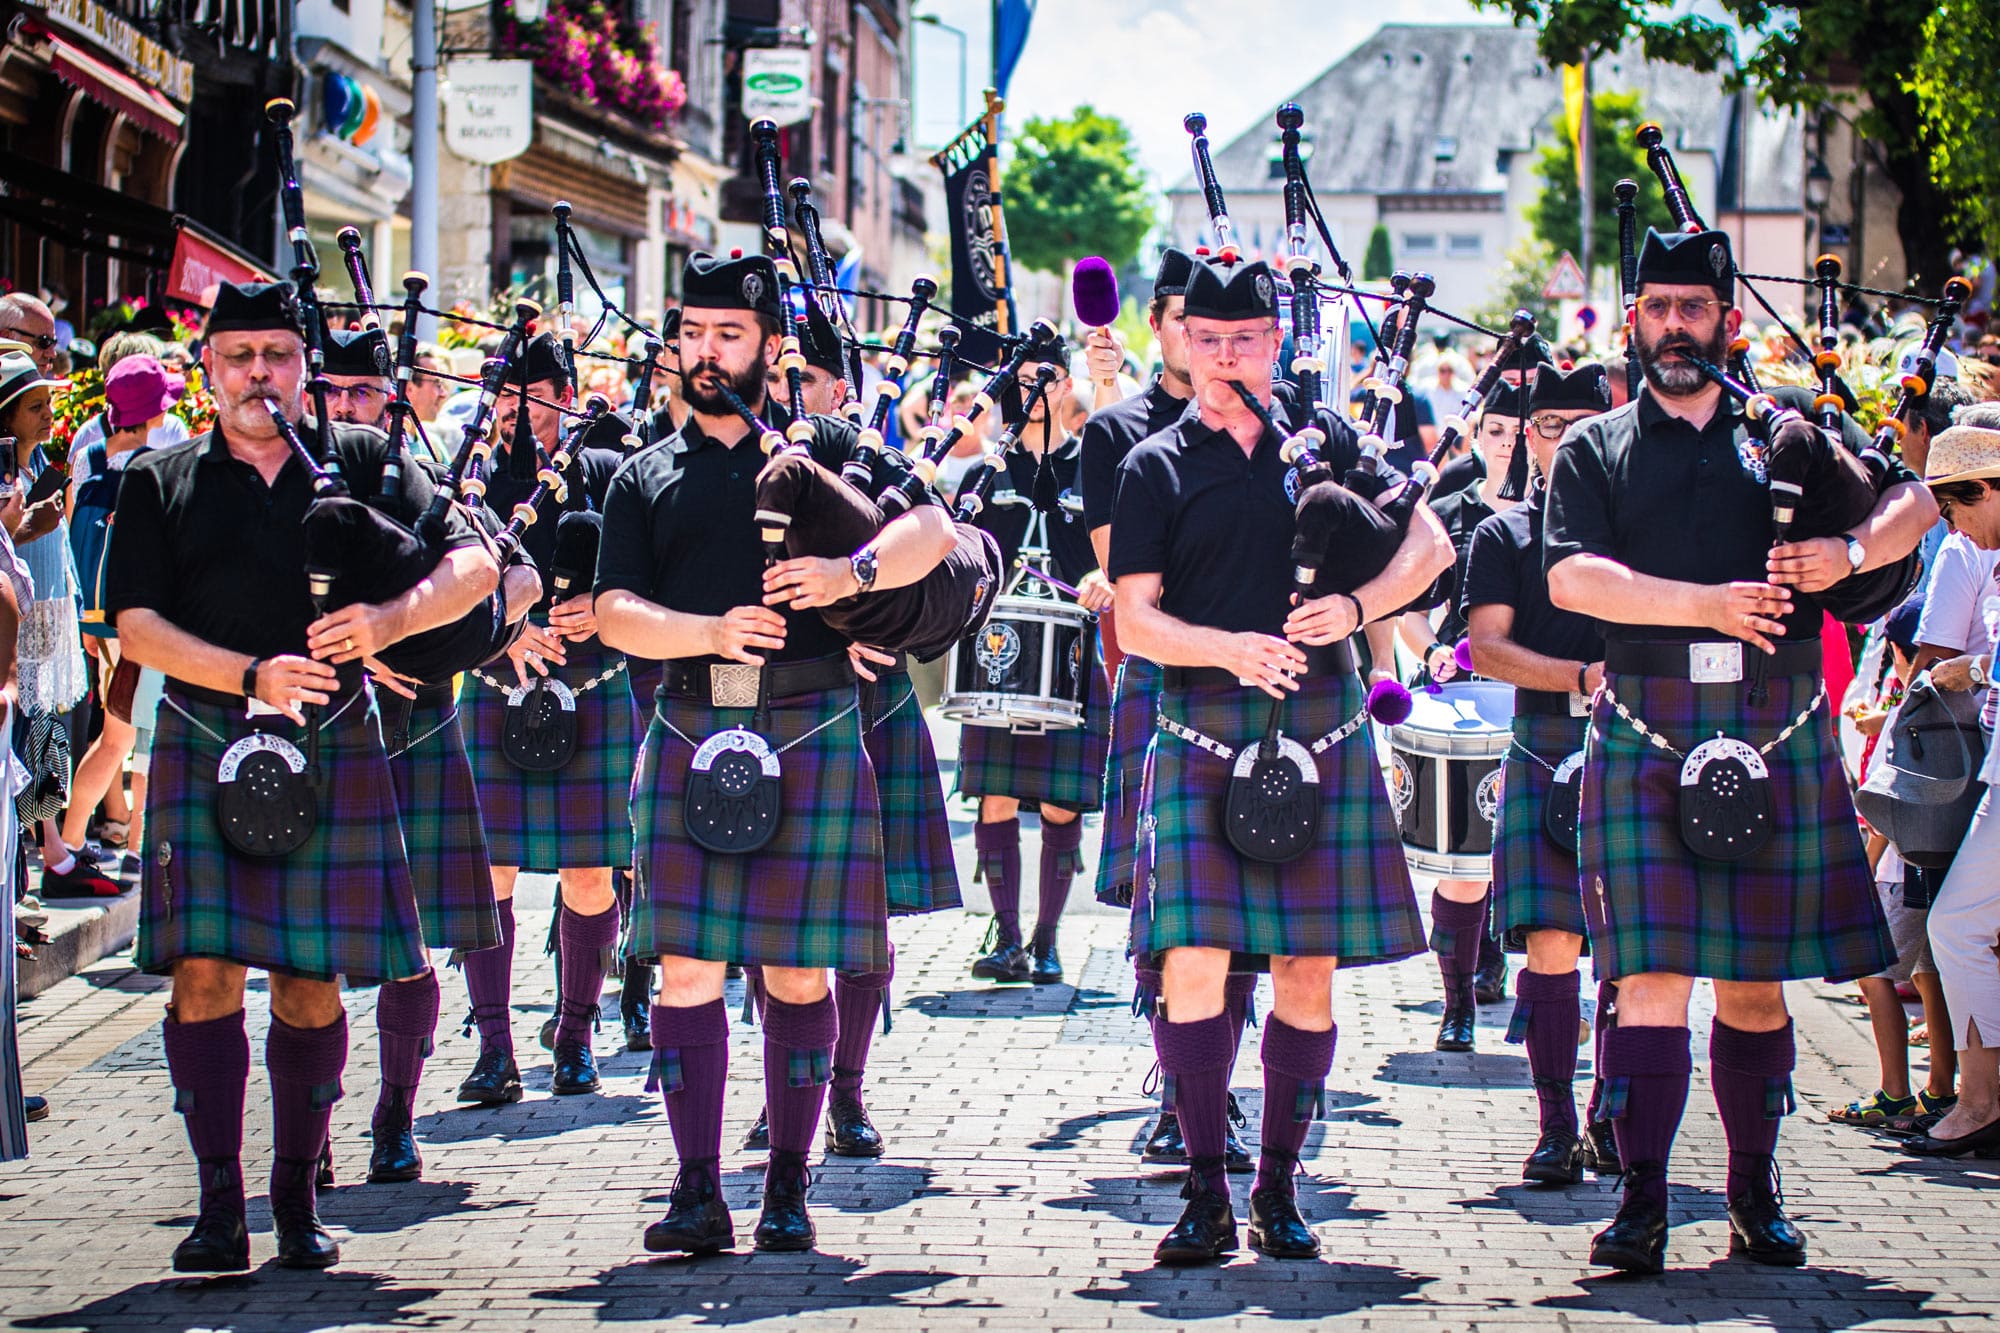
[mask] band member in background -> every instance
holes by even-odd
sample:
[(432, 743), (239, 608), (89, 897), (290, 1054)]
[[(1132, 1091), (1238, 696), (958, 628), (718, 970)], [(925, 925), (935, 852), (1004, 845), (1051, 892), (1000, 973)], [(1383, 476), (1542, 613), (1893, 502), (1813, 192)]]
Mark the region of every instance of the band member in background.
[[(557, 934), (559, 987), (553, 1036), (552, 1092), (558, 1095), (594, 1094), (601, 1086), (591, 1043), (604, 980), (616, 956), (620, 925), (612, 869), (630, 865), (632, 845), (628, 794), (638, 735), (636, 711), (622, 680), (626, 659), (597, 639), (595, 614), (587, 587), (556, 601), (552, 577), (559, 509), (550, 499), (539, 521), (527, 527), (524, 548), (544, 574), (546, 593), (504, 661), (467, 674), (461, 703), (468, 752), (478, 785), (502, 934), (499, 946), (466, 955), (464, 972), (481, 1054), (457, 1093), (459, 1101), (491, 1105), (520, 1100), (522, 1087), (511, 1031), (511, 979), (516, 931), (513, 897), (521, 871), (556, 872), (560, 882)], [(508, 514), (534, 487), (533, 453), (517, 461), (514, 450), (552, 453), (567, 427), (554, 404), (568, 406), (571, 397), (559, 347), (551, 335), (539, 334), (526, 345), (513, 384), (524, 384), (529, 401), (524, 415), (515, 396), (502, 395), (486, 500), (495, 513)], [(553, 770), (529, 770), (508, 759), (505, 737), (510, 709), (534, 703), (531, 685), (542, 675), (572, 696), (576, 746), (567, 764)], [(612, 448), (580, 447), (573, 460), (570, 505), (599, 508), (621, 455)]]
[[(1097, 660), (1071, 664), (1087, 675), (1084, 725), (1021, 735), (1001, 727), (968, 726), (961, 732), (957, 790), (979, 800), (979, 812), (974, 831), (979, 874), (987, 884), (995, 914), (989, 951), (972, 964), (973, 976), (1004, 982), (1058, 983), (1064, 978), (1056, 937), (1074, 877), (1081, 868), (1082, 814), (1101, 807), (1110, 713)], [(1070, 390), (1067, 351), (1060, 340), (1023, 363), (1022, 384), (1032, 383), (1044, 365), (1058, 372), (1020, 427), (1019, 445), (1009, 452), (989, 499), (974, 521), (998, 540), (1009, 585), (1030, 596), (1054, 591), (1028, 574), (1025, 586), (1012, 580), (1030, 558), (1024, 549), (1038, 529), (1046, 533), (1048, 569), (1077, 592), (1076, 602), (1091, 613), (1109, 608), (1113, 592), (1098, 565), (1075, 495), (1079, 455), (1076, 439), (1065, 434), (1055, 420)], [(1020, 806), (1027, 800), (1038, 804), (1041, 841), (1036, 925), (1025, 946), (1020, 924), (1021, 852)]]
[[(764, 389), (780, 343), (777, 275), (769, 259), (695, 256), (687, 264), (678, 357), (690, 414), (673, 448), (645, 450), (629, 459), (612, 483), (597, 574), (596, 601), (609, 644), (666, 665), (632, 790), (638, 890), (628, 951), (660, 963), (660, 996), (652, 1014), (655, 1082), (662, 1092), (681, 1167), (666, 1216), (646, 1230), (648, 1251), (709, 1253), (735, 1244), (718, 1172), (729, 1023), (721, 992), (727, 963), (761, 967), (767, 998), (764, 1018), (765, 1090), (772, 1148), (755, 1242), (761, 1250), (805, 1250), (814, 1243), (805, 1161), (818, 1125), (837, 1032), (827, 968), (875, 974), (889, 968), (880, 802), (861, 732), (849, 645), (814, 609), (851, 595), (915, 583), (949, 551), (954, 536), (942, 504), (923, 504), (896, 519), (849, 558), (766, 561), (756, 516), (757, 439), (724, 396), (725, 387), (778, 430), (788, 422)], [(773, 752), (758, 768), (758, 803), (724, 801), (708, 770), (726, 745)], [(855, 443), (851, 425), (817, 418), (810, 447), (817, 461), (837, 469)]]
[[(1818, 591), (1910, 552), (1938, 514), (1931, 497), (1899, 468), (1868, 519), (1845, 535), (1772, 546), (1772, 499), (1745, 452), (1749, 430), (1739, 410), (1687, 357), (1720, 364), (1739, 325), (1728, 234), (1648, 232), (1639, 260), (1634, 349), (1646, 380), (1633, 404), (1577, 425), (1555, 456), (1546, 504), (1544, 556), (1551, 602), (1605, 625), (1606, 670), (1589, 725), (1578, 859), (1595, 966), (1618, 982), (1617, 1025), (1605, 1038), (1602, 1065), (1626, 1183), (1621, 1210), (1592, 1246), (1592, 1262), (1638, 1272), (1662, 1271), (1667, 1233), (1667, 1163), (1691, 1079), (1688, 1003), (1695, 977), (1713, 978), (1717, 1010), (1710, 1042), (1713, 1088), (1730, 1146), (1726, 1193), (1733, 1249), (1765, 1264), (1803, 1264), (1806, 1242), (1781, 1209), (1774, 1151), (1796, 1056), (1781, 982), (1811, 976), (1845, 979), (1875, 973), (1894, 957), (1824, 707)], [(1779, 400), (1811, 411), (1811, 394), (1779, 387)], [(1757, 847), (1748, 854), (1709, 840), (1728, 834)], [(1867, 441), (1850, 420), (1844, 432), (1857, 452)]]
[[(1524, 1040), (1540, 1111), (1539, 1138), (1522, 1171), (1528, 1183), (1566, 1185), (1578, 1181), (1586, 1164), (1603, 1173), (1618, 1169), (1609, 1124), (1593, 1115), (1589, 1139), (1580, 1136), (1573, 1096), (1581, 1008), (1578, 964), (1586, 930), (1574, 850), (1573, 814), (1578, 796), (1588, 702), (1603, 679), (1603, 639), (1592, 620), (1551, 606), (1541, 563), (1545, 481), (1559, 441), (1570, 424), (1609, 409), (1609, 390), (1602, 366), (1586, 365), (1566, 374), (1547, 365), (1538, 369), (1532, 390), (1533, 418), (1527, 444), (1534, 473), (1522, 502), (1480, 523), (1464, 565), (1459, 603), (1469, 628), (1474, 666), (1480, 675), (1514, 685), (1513, 741), (1505, 766), (1501, 815), (1495, 835), (1493, 917), (1504, 942), (1527, 953), (1527, 970), (1520, 976), (1509, 1040)], [(1609, 983), (1599, 987), (1599, 1033), (1610, 1027)], [(1569, 802), (1557, 827), (1550, 824), (1550, 800)], [(1601, 1078), (1593, 1089), (1592, 1112), (1596, 1112)], [(1499, 469), (1489, 454), (1489, 477)]]
[[(137, 964), (174, 978), (164, 1035), (168, 1067), (200, 1170), (201, 1199), (195, 1226), (174, 1252), (178, 1272), (234, 1271), (250, 1266), (240, 1154), (250, 1052), (242, 1006), (248, 968), (268, 971), (272, 1016), (265, 1057), (272, 1084), (274, 1147), (270, 1202), (280, 1266), (320, 1269), (337, 1261), (339, 1250), (317, 1218), (315, 1177), (348, 1050), (340, 987), (414, 977), (428, 965), (386, 757), (361, 662), (402, 637), (459, 617), (497, 585), (498, 566), (466, 522), (453, 520), (446, 555), (431, 575), (391, 603), (316, 614), (307, 584), (303, 522), (314, 488), (271, 417), (274, 403), (324, 459), (336, 461), (353, 494), (413, 523), (432, 497), (428, 477), (405, 455), (399, 497), (379, 495), (388, 442), (378, 431), (301, 422), (305, 361), (296, 298), (288, 283), (221, 284), (207, 324), (202, 365), (218, 409), (215, 428), (178, 447), (147, 452), (130, 465), (119, 496), (105, 602), (128, 656), (169, 676), (152, 753)], [(307, 725), (318, 729), (317, 824), (307, 840), (286, 856), (248, 857), (228, 846), (217, 813), (225, 752), (256, 731), (305, 749)]]
[(388, 428), (388, 406), (393, 396), (393, 381), (379, 372), (378, 352), (386, 358), (389, 344), (381, 329), (329, 330), (324, 347), (324, 369), (328, 387), (327, 398), (328, 414), (334, 422)]
[[(1195, 411), (1133, 450), (1122, 464), (1111, 538), (1118, 618), (1131, 650), (1168, 668), (1141, 803), (1145, 829), (1135, 873), (1135, 950), (1162, 956), (1165, 1014), (1152, 1025), (1161, 1068), (1169, 1079), (1190, 1163), (1184, 1215), (1155, 1251), (1161, 1264), (1205, 1263), (1233, 1250), (1237, 1241), (1224, 1157), (1228, 1071), (1239, 1034), (1223, 1003), (1232, 953), (1269, 959), (1276, 1001), (1264, 1027), (1262, 1156), (1251, 1199), (1250, 1244), (1273, 1257), (1313, 1257), (1320, 1246), (1297, 1212), (1292, 1176), (1333, 1055), (1330, 979), (1337, 959), (1356, 965), (1407, 957), (1423, 948), (1420, 915), (1367, 726), (1362, 687), (1346, 640), (1369, 618), (1419, 596), (1450, 561), (1450, 548), (1434, 518), (1418, 505), (1406, 538), (1387, 566), (1355, 591), (1292, 605), (1294, 507), (1278, 440), (1242, 402), (1232, 380), (1266, 402), (1280, 342), (1274, 280), (1267, 264), (1196, 264), (1184, 301)], [(1225, 838), (1219, 815), (1237, 751), (1263, 739), (1274, 700), (1285, 700), (1282, 729), (1318, 748), (1317, 837), (1284, 864), (1250, 859)]]

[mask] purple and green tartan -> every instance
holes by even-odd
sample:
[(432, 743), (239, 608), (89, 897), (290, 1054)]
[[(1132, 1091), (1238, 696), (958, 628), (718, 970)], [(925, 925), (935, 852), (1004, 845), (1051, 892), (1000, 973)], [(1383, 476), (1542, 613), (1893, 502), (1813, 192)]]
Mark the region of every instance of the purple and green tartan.
[[(1332, 956), (1345, 967), (1392, 961), (1425, 951), (1425, 937), (1397, 823), (1367, 728), (1317, 756), (1324, 801), (1317, 841), (1304, 855), (1281, 865), (1253, 861), (1238, 854), (1222, 832), (1222, 810), (1231, 763), (1161, 731), (1150, 744), (1143, 794), (1133, 913), (1133, 952), (1142, 957), (1177, 947), (1224, 947), (1242, 955)], [(1260, 691), (1230, 686), (1164, 691), (1160, 710), (1168, 717), (1238, 751), (1262, 737), (1272, 701)], [(1285, 733), (1308, 745), (1346, 724), (1363, 706), (1359, 678), (1351, 675), (1306, 683), (1288, 699), (1281, 722)]]
[[(222, 837), (214, 810), (217, 767), (227, 747), (252, 731), (240, 709), (169, 696), (158, 711), (147, 796), (137, 965), (150, 972), (168, 973), (179, 958), (211, 957), (287, 975), (365, 985), (414, 976), (428, 966), (421, 920), (399, 826), (392, 780), (371, 695), (354, 701), (320, 733), (321, 784), (317, 828), (304, 847), (284, 858), (249, 858), (232, 851)], [(279, 718), (262, 726), (304, 747), (304, 731)]]
[(788, 698), (773, 704), (767, 738), (774, 747), (793, 745), (781, 754), (783, 814), (773, 840), (755, 854), (722, 856), (702, 849), (685, 832), (683, 800), (693, 747), (719, 730), (750, 724), (748, 709), (715, 709), (676, 697), (660, 701), (642, 747), (631, 808), (638, 849), (629, 954), (644, 959), (673, 956), (752, 965), (882, 971), (890, 966), (882, 821), (873, 771), (861, 739), (855, 690), (847, 687)]
[[(639, 716), (623, 671), (576, 697), (577, 745), (567, 766), (552, 772), (530, 772), (511, 765), (501, 751), (508, 692), (487, 683), (480, 675), (504, 682), (511, 678), (512, 666), (503, 660), (466, 677), (460, 707), (467, 752), (478, 788), (491, 864), (531, 871), (626, 866), (631, 861), (633, 841), (629, 816), (631, 783), (640, 732)], [(575, 691), (622, 662), (620, 655), (603, 649), (583, 650), (571, 644), (568, 664), (550, 671)]]
[(1099, 901), (1114, 907), (1128, 907), (1132, 904), (1139, 806), (1147, 748), (1153, 733), (1164, 676), (1162, 668), (1149, 660), (1128, 655), (1121, 662), (1113, 687), (1113, 710), (1104, 783), (1104, 801), (1095, 895)]
[(873, 686), (862, 682), (860, 695), (872, 721), (862, 737), (875, 775), (883, 822), (888, 910), (892, 916), (920, 914), (960, 906), (962, 899), (939, 766), (928, 726), (908, 673), (889, 675)]
[(1551, 840), (1545, 830), (1544, 807), (1552, 782), (1552, 769), (1583, 746), (1587, 719), (1517, 713), (1511, 721), (1514, 741), (1504, 765), (1502, 804), (1493, 840), (1493, 907), (1495, 927), (1507, 950), (1524, 951), (1527, 932), (1538, 929), (1556, 929), (1585, 937), (1586, 929), (1576, 857)]
[(1004, 727), (964, 726), (960, 733), (956, 791), (969, 796), (1011, 797), (1024, 802), (1043, 802), (1083, 814), (1102, 808), (1112, 711), (1100, 668), (1095, 668), (1082, 726), (1035, 734), (1017, 734)]
[(408, 723), (409, 746), (389, 759), (406, 849), (427, 947), (467, 952), (495, 947), (501, 939), (477, 788), (474, 782), (455, 703), (432, 704), (420, 699), (411, 708)]
[[(1885, 968), (1895, 957), (1832, 736), (1827, 705), (1765, 759), (1774, 793), (1776, 835), (1760, 853), (1733, 863), (1697, 859), (1683, 844), (1678, 825), (1679, 758), (1649, 744), (1600, 695), (1591, 718), (1581, 814), (1579, 856), (1585, 909), (1600, 976), (1615, 978), (1653, 971), (1748, 982), (1822, 977), (1840, 982)], [(1761, 748), (1780, 733), (1812, 698), (1820, 681), (1810, 674), (1770, 679), (1768, 703), (1754, 708), (1745, 703), (1745, 684), (1697, 686), (1681, 680), (1620, 675), (1608, 679), (1609, 688), (1635, 716), (1681, 751), (1721, 733)]]

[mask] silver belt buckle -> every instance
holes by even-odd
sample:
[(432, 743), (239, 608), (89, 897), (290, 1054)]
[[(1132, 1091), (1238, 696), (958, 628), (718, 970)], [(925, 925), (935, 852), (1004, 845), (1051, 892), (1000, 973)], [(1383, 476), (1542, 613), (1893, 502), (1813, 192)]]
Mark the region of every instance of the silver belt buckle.
[(710, 664), (712, 706), (720, 708), (747, 708), (756, 706), (759, 686), (760, 666), (748, 664)]
[(1582, 718), (1591, 715), (1591, 697), (1575, 691), (1571, 691), (1568, 696), (1569, 716), (1573, 718)]
[(1689, 646), (1690, 658), (1690, 682), (1697, 684), (1731, 683), (1743, 680), (1743, 644), (1737, 641), (1694, 643)]

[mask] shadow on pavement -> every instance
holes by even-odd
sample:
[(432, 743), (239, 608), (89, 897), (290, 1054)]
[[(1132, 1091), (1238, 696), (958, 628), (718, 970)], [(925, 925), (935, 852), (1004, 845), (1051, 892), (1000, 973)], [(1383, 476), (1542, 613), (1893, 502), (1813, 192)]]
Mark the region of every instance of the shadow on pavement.
[(1532, 1088), (1532, 1079), (1525, 1055), (1509, 1053), (1448, 1053), (1405, 1051), (1393, 1053), (1383, 1062), (1376, 1076), (1379, 1081), (1397, 1084), (1432, 1087)]
[(625, 1124), (644, 1112), (658, 1112), (658, 1096), (602, 1093), (583, 1097), (547, 1098), (532, 1097), (510, 1105), (491, 1107), (470, 1105), (416, 1117), (415, 1127), (420, 1143), (450, 1144), (483, 1140), (522, 1141), (552, 1137), (583, 1126)]
[(954, 1272), (883, 1271), (863, 1273), (861, 1261), (819, 1253), (751, 1255), (747, 1235), (739, 1235), (739, 1251), (701, 1258), (675, 1256), (643, 1260), (605, 1270), (588, 1284), (533, 1292), (532, 1300), (596, 1306), (599, 1322), (654, 1322), (678, 1318), (700, 1325), (719, 1326), (867, 1308), (875, 1319), (922, 1321), (922, 1311), (999, 1309), (994, 1302), (964, 1297), (911, 1300), (907, 1298), (966, 1275)]
[[(1077, 996), (1075, 988), (1063, 983), (1047, 986), (996, 983), (950, 991), (919, 993), (906, 996), (900, 1007), (916, 1011), (932, 1018), (1015, 1019), (1065, 1014), (1070, 1011)], [(1106, 1004), (1122, 1003), (1113, 996)]]
[(166, 1326), (189, 1329), (255, 1329), (262, 1333), (310, 1333), (336, 1325), (391, 1324), (407, 1328), (423, 1328), (445, 1322), (445, 1316), (419, 1314), (420, 1308), (442, 1294), (439, 1288), (400, 1286), (389, 1275), (338, 1271), (308, 1272), (281, 1269), (269, 1262), (249, 1274), (210, 1278), (182, 1278), (142, 1283), (68, 1311), (12, 1320), (10, 1327), (24, 1329), (124, 1330), (140, 1326)]
[[(1067, 1118), (1057, 1123), (1050, 1132), (1028, 1144), (1029, 1149), (1035, 1151), (1063, 1151), (1075, 1146), (1085, 1133), (1096, 1127), (1120, 1121), (1139, 1121), (1142, 1135), (1150, 1130), (1158, 1107), (1150, 1105), (1123, 1110), (1099, 1112)], [(1131, 1142), (1135, 1154), (1142, 1141), (1136, 1138)]]
[[(1409, 1273), (1392, 1265), (1269, 1260), (1245, 1250), (1226, 1266), (1179, 1269), (1152, 1267), (1129, 1270), (1102, 1284), (1076, 1290), (1081, 1299), (1113, 1303), (1122, 1309), (1176, 1322), (1232, 1315), (1255, 1314), (1278, 1320), (1322, 1320), (1380, 1307), (1422, 1308), (1419, 1291), (1435, 1278)], [(1309, 1280), (1273, 1281), (1272, 1266), (1309, 1274)]]
[(1564, 1313), (1618, 1313), (1682, 1324), (1725, 1320), (1777, 1329), (1839, 1330), (1882, 1321), (1897, 1325), (1918, 1319), (1964, 1318), (1986, 1320), (1992, 1312), (1931, 1306), (1937, 1292), (1907, 1288), (1842, 1269), (1813, 1266), (1788, 1270), (1719, 1257), (1703, 1267), (1676, 1268), (1671, 1245), (1668, 1252), (1669, 1271), (1657, 1277), (1605, 1275), (1581, 1279), (1576, 1294), (1546, 1297), (1534, 1302), (1535, 1308)]

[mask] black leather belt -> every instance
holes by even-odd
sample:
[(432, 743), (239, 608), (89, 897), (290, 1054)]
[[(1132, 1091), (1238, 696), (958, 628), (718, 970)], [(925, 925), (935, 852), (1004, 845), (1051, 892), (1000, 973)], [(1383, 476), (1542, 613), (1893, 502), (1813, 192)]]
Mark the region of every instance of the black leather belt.
[[(1307, 658), (1306, 677), (1311, 678), (1325, 678), (1353, 673), (1357, 667), (1349, 640), (1330, 645), (1303, 647)], [(1241, 688), (1241, 682), (1233, 670), (1216, 667), (1191, 667), (1169, 666), (1165, 668), (1165, 688), (1178, 690), (1223, 685)]]
[(1557, 692), (1526, 689), (1517, 687), (1515, 693), (1514, 710), (1517, 715), (1549, 716), (1566, 718), (1574, 716), (1571, 707), (1572, 695), (1568, 692)]
[(713, 707), (754, 707), (761, 672), (770, 672), (768, 696), (773, 700), (852, 686), (856, 680), (849, 657), (845, 653), (817, 658), (759, 666), (701, 660), (666, 662), (659, 690), (663, 695), (690, 700)]
[(1823, 668), (1823, 648), (1817, 640), (1777, 644), (1775, 655), (1767, 655), (1756, 646), (1737, 640), (1691, 642), (1610, 640), (1606, 645), (1606, 670), (1608, 674), (1675, 678), (1701, 684), (1727, 684), (1742, 680), (1761, 670), (1764, 677), (1818, 675)]
[[(185, 702), (201, 704), (231, 710), (239, 714), (247, 713), (248, 700), (240, 693), (217, 691), (191, 685), (183, 681), (169, 678), (167, 693)], [(357, 692), (353, 687), (333, 692), (328, 703), (320, 706), (322, 718), (330, 716), (348, 703)], [(288, 725), (290, 721), (277, 714), (268, 714), (277, 717)]]

